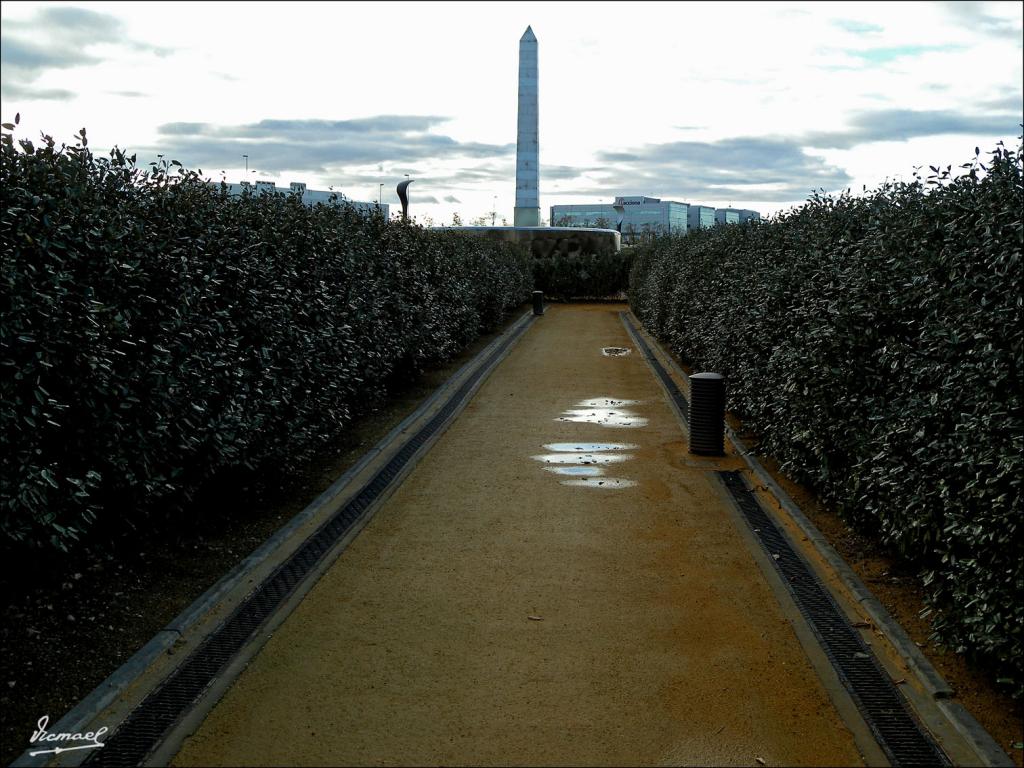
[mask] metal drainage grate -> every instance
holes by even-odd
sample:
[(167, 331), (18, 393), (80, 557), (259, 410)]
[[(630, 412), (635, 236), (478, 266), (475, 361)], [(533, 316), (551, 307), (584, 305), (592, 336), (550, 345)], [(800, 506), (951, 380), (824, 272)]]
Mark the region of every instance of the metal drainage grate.
[(689, 402), (676, 385), (641, 335), (636, 330), (626, 312), (620, 312), (619, 316), (649, 364), (654, 370), (656, 374), (665, 386), (685, 423), (689, 412)]
[(484, 373), (532, 323), (532, 317), (500, 344), (448, 400), (438, 413), (396, 453), (394, 457), (342, 508), (250, 594), (221, 626), (202, 642), (183, 664), (179, 667), (133, 710), (101, 750), (92, 753), (82, 764), (100, 766), (138, 766), (154, 750), (167, 732), (201, 697), (227, 663), (240, 651), (260, 625), (278, 608), (330, 549), (395, 478), (422, 445), (436, 433), (459, 406)]
[[(893, 766), (950, 766), (949, 760), (912, 714), (902, 694), (892, 682), (868, 647), (847, 620), (821, 583), (792, 547), (745, 485), (739, 472), (722, 472), (718, 474), (771, 559), (841, 681)], [(688, 413), (686, 399), (630, 321), (625, 312), (619, 315), (683, 416)]]
[(949, 761), (911, 713), (902, 695), (881, 667), (874, 655), (803, 560), (795, 551), (746, 486), (738, 471), (719, 471), (718, 474), (771, 559), (834, 668), (893, 766), (949, 766)]

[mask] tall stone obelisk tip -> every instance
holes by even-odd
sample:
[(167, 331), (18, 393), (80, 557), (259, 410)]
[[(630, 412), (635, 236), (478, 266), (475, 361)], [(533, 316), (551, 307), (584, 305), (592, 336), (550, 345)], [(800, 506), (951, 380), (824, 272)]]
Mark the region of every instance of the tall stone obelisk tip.
[(514, 214), (514, 226), (533, 227), (540, 225), (539, 189), (539, 129), (538, 106), (538, 42), (529, 25), (520, 40), (519, 51), (519, 66), (516, 171), (516, 192)]

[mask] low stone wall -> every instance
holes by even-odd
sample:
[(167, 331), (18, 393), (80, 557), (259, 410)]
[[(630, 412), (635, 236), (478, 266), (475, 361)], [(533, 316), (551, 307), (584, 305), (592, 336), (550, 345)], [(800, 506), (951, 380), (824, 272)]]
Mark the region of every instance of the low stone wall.
[(618, 252), (621, 247), (621, 236), (617, 231), (608, 229), (565, 227), (504, 227), (435, 227), (435, 229), (464, 232), (471, 235), (487, 237), (519, 243), (527, 246), (534, 257), (541, 258), (556, 256), (607, 255)]

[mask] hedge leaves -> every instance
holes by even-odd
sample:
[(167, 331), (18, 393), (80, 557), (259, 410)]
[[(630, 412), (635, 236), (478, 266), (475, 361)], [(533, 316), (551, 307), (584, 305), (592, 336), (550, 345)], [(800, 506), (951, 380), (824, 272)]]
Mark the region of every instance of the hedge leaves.
[(38, 148), (24, 139), (16, 146), (10, 128), (3, 135), (0, 171), (3, 305), (0, 332), (0, 420), (6, 445), (0, 462), (0, 529), (4, 548), (71, 547), (100, 515), (108, 525), (134, 525), (161, 497), (186, 496), (208, 478), (227, 467), (294, 466), (338, 433), (396, 380), (450, 358), (527, 298), (532, 287), (532, 259), (514, 245), (402, 225), (333, 205), (305, 206), (293, 196), (232, 197), (176, 163), (143, 170), (116, 148), (108, 159), (92, 156), (83, 130), (76, 146), (58, 148), (48, 136)]
[(1024, 417), (1022, 411), (1022, 154), (998, 147), (986, 166), (979, 155), (957, 176), (933, 167), (930, 177), (885, 186), (860, 197), (815, 195), (802, 207), (766, 223), (721, 227), (636, 248), (630, 280), (631, 307), (647, 328), (698, 369), (721, 372), (729, 378), (729, 405), (762, 439), (762, 449), (780, 459), (787, 474), (818, 489), (849, 521), (923, 569), (938, 637), (950, 647), (991, 664), (1019, 696), (1024, 682), (1024, 553), (1022, 523), (1022, 483), (1024, 479)]

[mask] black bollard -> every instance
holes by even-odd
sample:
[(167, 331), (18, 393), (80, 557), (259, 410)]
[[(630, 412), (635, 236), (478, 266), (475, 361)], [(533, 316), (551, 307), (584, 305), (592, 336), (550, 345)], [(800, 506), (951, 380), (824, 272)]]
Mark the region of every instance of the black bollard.
[(544, 311), (543, 306), (543, 291), (532, 291), (533, 307), (533, 314), (537, 316), (543, 315)]
[(721, 374), (705, 372), (689, 376), (690, 386), (689, 421), (690, 431), (690, 453), (717, 456), (724, 456), (725, 379)]

